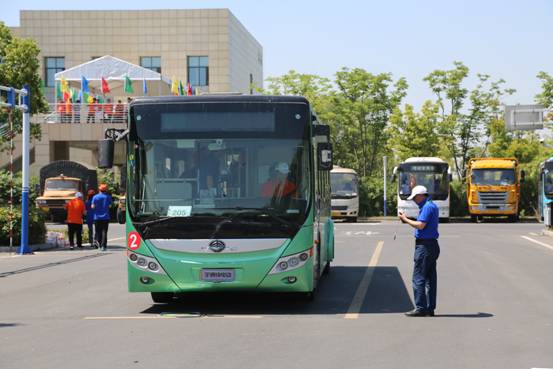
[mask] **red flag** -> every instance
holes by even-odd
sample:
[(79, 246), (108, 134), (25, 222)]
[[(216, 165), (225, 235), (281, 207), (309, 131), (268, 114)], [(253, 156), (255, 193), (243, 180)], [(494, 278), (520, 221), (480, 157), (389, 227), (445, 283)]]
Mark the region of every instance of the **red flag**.
[(190, 82), (188, 82), (187, 87), (187, 96), (191, 96), (193, 95), (192, 90), (192, 88)]
[(110, 89), (105, 79), (102, 77), (101, 81), (102, 83), (102, 92), (103, 94), (110, 93)]

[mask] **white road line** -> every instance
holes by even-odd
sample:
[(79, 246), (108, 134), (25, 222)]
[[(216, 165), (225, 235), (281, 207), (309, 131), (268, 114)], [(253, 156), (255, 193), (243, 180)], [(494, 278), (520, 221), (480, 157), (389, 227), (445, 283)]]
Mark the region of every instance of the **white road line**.
[(353, 298), (349, 308), (344, 318), (347, 319), (357, 319), (362, 306), (364, 300), (372, 279), (374, 268), (377, 264), (383, 248), (384, 241), (379, 241), (375, 250), (370, 260), (367, 268)]
[(117, 237), (119, 238), (108, 239), (107, 242), (110, 242), (118, 240), (125, 239), (125, 237)]
[(523, 238), (529, 241), (547, 248), (551, 250), (553, 250), (553, 246), (550, 245), (533, 239), (529, 237), (525, 236), (520, 236)]

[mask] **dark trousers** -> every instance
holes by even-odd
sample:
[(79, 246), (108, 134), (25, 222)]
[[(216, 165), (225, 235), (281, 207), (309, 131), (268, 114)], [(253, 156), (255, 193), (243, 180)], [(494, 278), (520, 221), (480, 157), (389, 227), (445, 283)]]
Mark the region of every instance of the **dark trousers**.
[(74, 240), (76, 234), (77, 244), (78, 247), (82, 247), (82, 224), (68, 223), (68, 231), (70, 246), (73, 247), (74, 245)]
[(100, 248), (105, 249), (107, 246), (107, 236), (109, 224), (109, 220), (96, 220), (94, 226), (95, 224), (95, 232), (96, 240)]
[(413, 287), (414, 297), (416, 309), (421, 310), (434, 310), (436, 307), (437, 285), (437, 279), (436, 262), (440, 253), (440, 248), (437, 240), (416, 240), (414, 258)]
[(93, 244), (95, 239), (94, 236), (94, 227), (93, 223), (87, 223), (88, 229), (88, 236), (89, 242), (92, 247)]

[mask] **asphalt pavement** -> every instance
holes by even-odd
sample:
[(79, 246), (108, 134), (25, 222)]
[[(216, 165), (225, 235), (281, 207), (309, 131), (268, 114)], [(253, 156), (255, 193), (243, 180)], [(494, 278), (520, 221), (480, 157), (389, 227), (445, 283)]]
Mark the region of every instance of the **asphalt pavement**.
[(39, 252), (29, 256), (0, 255), (0, 368), (371, 368), (553, 368), (553, 238), (540, 235), (543, 225), (535, 223), (453, 223), (440, 225), (441, 254), (438, 263), (438, 304), (435, 317), (408, 318), (403, 313), (413, 308), (411, 277), (414, 244), (411, 230), (397, 221), (336, 225), (336, 257), (329, 275), (323, 278), (315, 301), (307, 304), (289, 296), (244, 294), (218, 295), (192, 295), (170, 305), (154, 305), (148, 294), (127, 293), (124, 227), (110, 224), (110, 250), (104, 253), (89, 249)]

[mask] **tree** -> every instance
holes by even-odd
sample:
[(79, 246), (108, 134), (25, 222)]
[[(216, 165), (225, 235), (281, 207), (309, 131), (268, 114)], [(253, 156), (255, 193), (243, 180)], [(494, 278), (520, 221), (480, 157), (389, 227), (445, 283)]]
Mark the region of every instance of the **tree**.
[[(39, 71), (39, 63), (38, 56), (40, 51), (34, 40), (26, 39), (21, 39), (14, 37), (8, 27), (7, 27), (0, 21), (0, 85), (22, 88), (25, 84), (29, 84), (31, 96), (31, 114), (39, 112), (47, 112), (47, 104), (42, 92)], [(16, 133), (21, 133), (22, 127), (22, 119), (20, 111), (14, 112), (14, 129)], [(31, 130), (31, 138), (40, 138), (40, 127), (37, 125), (32, 125)], [(5, 108), (0, 111), (0, 122), (7, 122), (7, 113)], [(5, 142), (6, 137), (0, 137), (0, 146)]]
[(413, 106), (407, 104), (402, 112), (399, 108), (396, 108), (390, 118), (390, 124), (387, 130), (389, 137), (389, 146), (397, 161), (401, 161), (413, 156), (436, 156), (440, 149), (438, 126), (439, 114), (439, 106), (431, 101), (426, 101), (423, 105), (420, 113), (415, 112)]
[(308, 99), (313, 109), (319, 116), (321, 120), (325, 121), (329, 111), (329, 98), (332, 93), (332, 85), (329, 79), (312, 74), (301, 74), (291, 69), (288, 73), (279, 77), (271, 77), (267, 78), (269, 85), (267, 89), (261, 92), (274, 95), (288, 95), (303, 96)]
[(476, 149), (483, 144), (485, 148), (489, 141), (483, 143), (481, 139), (489, 137), (490, 131), (490, 126), (494, 120), (500, 119), (501, 112), (500, 101), (503, 96), (514, 93), (513, 89), (504, 89), (505, 80), (492, 81), (489, 75), (477, 74), (478, 82), (476, 87), (470, 91), (462, 85), (469, 74), (469, 69), (462, 62), (454, 62), (454, 68), (450, 70), (436, 70), (427, 75), (424, 79), (436, 96), (440, 114), (439, 130), (441, 145), (447, 148), (449, 155), (452, 159), (458, 177), (465, 182), (467, 162), (472, 155), (481, 155), (485, 152), (478, 153)]
[[(547, 109), (553, 108), (553, 77), (547, 73), (542, 70), (536, 77), (542, 81), (542, 92), (536, 96), (536, 101), (540, 104), (544, 105)], [(549, 119), (553, 121), (553, 112), (549, 114)]]
[(338, 89), (331, 99), (332, 119), (329, 123), (332, 127), (335, 150), (335, 157), (338, 163), (353, 168), (362, 176), (371, 176), (381, 163), (377, 160), (386, 149), (386, 139), (385, 128), (391, 114), (398, 107), (405, 96), (408, 86), (405, 79), (401, 78), (394, 82), (390, 73), (383, 73), (375, 75), (360, 68), (349, 69), (345, 68), (336, 73), (335, 83)]

